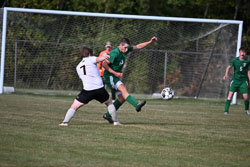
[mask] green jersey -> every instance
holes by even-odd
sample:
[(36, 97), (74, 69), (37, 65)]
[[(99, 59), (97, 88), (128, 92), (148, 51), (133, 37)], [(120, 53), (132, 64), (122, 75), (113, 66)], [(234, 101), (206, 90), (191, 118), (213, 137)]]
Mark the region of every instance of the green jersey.
[(234, 67), (234, 71), (233, 80), (242, 81), (247, 81), (248, 79), (248, 70), (250, 70), (250, 62), (246, 57), (245, 59), (241, 61), (239, 58), (240, 57), (237, 57), (233, 59), (230, 63), (230, 67)]
[[(106, 59), (110, 62), (109, 67), (113, 70), (117, 72), (122, 72), (122, 69), (124, 64), (126, 60), (127, 54), (132, 51), (133, 51), (133, 46), (131, 46), (127, 49), (129, 50), (125, 53), (121, 52), (118, 47), (111, 51), (109, 55), (111, 57), (108, 59)], [(106, 69), (104, 72), (104, 76), (108, 76), (113, 74), (109, 73)]]

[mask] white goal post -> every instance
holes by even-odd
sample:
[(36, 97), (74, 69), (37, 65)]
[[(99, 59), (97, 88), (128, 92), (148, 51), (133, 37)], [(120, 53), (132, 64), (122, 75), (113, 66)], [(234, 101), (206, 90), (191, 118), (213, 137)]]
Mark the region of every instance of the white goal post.
[[(217, 28), (212, 29), (203, 34), (199, 34), (199, 37), (193, 38), (188, 39), (189, 42), (198, 41), (204, 37), (215, 32), (219, 34), (220, 29), (229, 25), (237, 25), (237, 30), (236, 45), (234, 48), (235, 57), (239, 55), (238, 51), (241, 46), (242, 31), (243, 25), (243, 21), (233, 20), (206, 19), (190, 18), (169, 17), (151, 16), (133, 15), (115, 14), (101, 13), (79, 12), (68, 11), (50, 10), (33, 9), (19, 8), (14, 8), (6, 7), (2, 9), (2, 21), (1, 52), (1, 57), (0, 80), (0, 94), (3, 94), (5, 70), (6, 48), (7, 39), (8, 39), (7, 35), (9, 12), (21, 13), (25, 13), (44, 14), (53, 15), (76, 16), (91, 17), (95, 18), (122, 19), (141, 20), (145, 20), (148, 22), (163, 22), (164, 24), (170, 22), (176, 22), (213, 24), (218, 24)], [(163, 53), (164, 70), (163, 74), (165, 79), (167, 74), (166, 72), (167, 68), (166, 60), (168, 61), (167, 57), (169, 53), (176, 54), (183, 54), (181, 55), (190, 54), (194, 55), (205, 54), (197, 49), (197, 52), (186, 51), (176, 50), (162, 46), (160, 46), (155, 49), (149, 48), (146, 52), (155, 52), (157, 51)], [(215, 55), (213, 44), (211, 44), (210, 49), (210, 53), (208, 53), (209, 60), (214, 53)], [(144, 41), (143, 42), (150, 39), (145, 35)], [(166, 80), (162, 81), (162, 85), (164, 81), (164, 86), (166, 86)], [(188, 37), (183, 36), (183, 42)], [(207, 68), (203, 74), (203, 76), (206, 75)], [(16, 41), (20, 42), (21, 40), (19, 39)], [(208, 44), (204, 44), (203, 48), (204, 47)], [(153, 36), (158, 34), (152, 34)], [(214, 35), (215, 37), (220, 35)], [(209, 43), (209, 39), (205, 39), (208, 41)], [(107, 41), (103, 41), (104, 44)], [(216, 43), (215, 39), (214, 46)], [(28, 40), (23, 40), (25, 42)], [(158, 33), (160, 36), (162, 35)]]

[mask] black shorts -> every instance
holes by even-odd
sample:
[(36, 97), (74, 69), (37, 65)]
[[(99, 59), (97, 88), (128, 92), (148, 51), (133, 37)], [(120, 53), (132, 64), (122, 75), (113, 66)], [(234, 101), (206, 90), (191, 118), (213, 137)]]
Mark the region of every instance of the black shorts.
[(86, 104), (90, 101), (94, 99), (100, 102), (101, 103), (102, 103), (108, 100), (109, 99), (109, 95), (105, 88), (103, 86), (102, 88), (94, 90), (88, 91), (84, 90), (84, 89), (77, 95), (76, 100), (77, 100), (82, 103)]

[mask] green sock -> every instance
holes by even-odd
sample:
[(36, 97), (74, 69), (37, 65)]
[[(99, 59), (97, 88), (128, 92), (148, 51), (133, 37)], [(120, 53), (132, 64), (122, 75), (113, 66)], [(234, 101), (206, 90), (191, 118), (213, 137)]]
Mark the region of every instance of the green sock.
[(117, 111), (119, 109), (122, 104), (121, 102), (120, 104), (120, 102), (117, 98), (114, 103), (113, 103)]
[(136, 99), (129, 95), (126, 99), (126, 101), (133, 105), (136, 109), (138, 102)]
[(230, 106), (231, 100), (226, 100), (225, 107), (225, 112), (229, 112), (229, 108)]
[(106, 112), (106, 114), (108, 117), (112, 117), (111, 116), (109, 112)]
[(113, 88), (111, 91), (112, 96), (112, 100), (115, 100), (116, 98), (116, 93)]
[(245, 106), (245, 110), (249, 110), (249, 100), (245, 100), (244, 102)]

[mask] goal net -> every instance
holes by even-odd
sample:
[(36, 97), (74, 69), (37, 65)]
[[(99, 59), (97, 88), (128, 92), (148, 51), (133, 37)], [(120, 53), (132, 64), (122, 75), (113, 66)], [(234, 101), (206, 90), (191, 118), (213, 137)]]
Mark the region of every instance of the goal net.
[[(160, 93), (164, 87), (169, 86), (173, 88), (177, 96), (217, 98), (224, 98), (228, 89), (229, 81), (222, 80), (226, 67), (231, 59), (236, 56), (238, 45), (239, 22), (213, 21), (209, 22), (205, 19), (198, 21), (194, 19), (136, 16), (93, 13), (22, 9), (12, 8), (7, 13), (6, 37), (5, 42), (4, 73), (4, 80), (3, 85), (15, 87), (16, 90), (20, 89), (27, 90), (78, 90), (82, 89), (82, 85), (77, 75), (75, 68), (79, 61), (79, 47), (86, 46), (93, 48), (96, 57), (104, 48), (106, 41), (111, 41), (114, 47), (118, 46), (121, 38), (125, 37), (129, 38), (133, 45), (150, 40), (152, 36), (157, 36), (159, 41), (141, 50), (130, 53), (128, 57), (123, 71), (124, 75), (122, 79), (130, 93), (152, 95), (152, 93)], [(1, 10), (0, 18), (3, 20), (3, 10)], [(3, 41), (2, 36), (3, 29), (1, 27), (1, 41)]]

